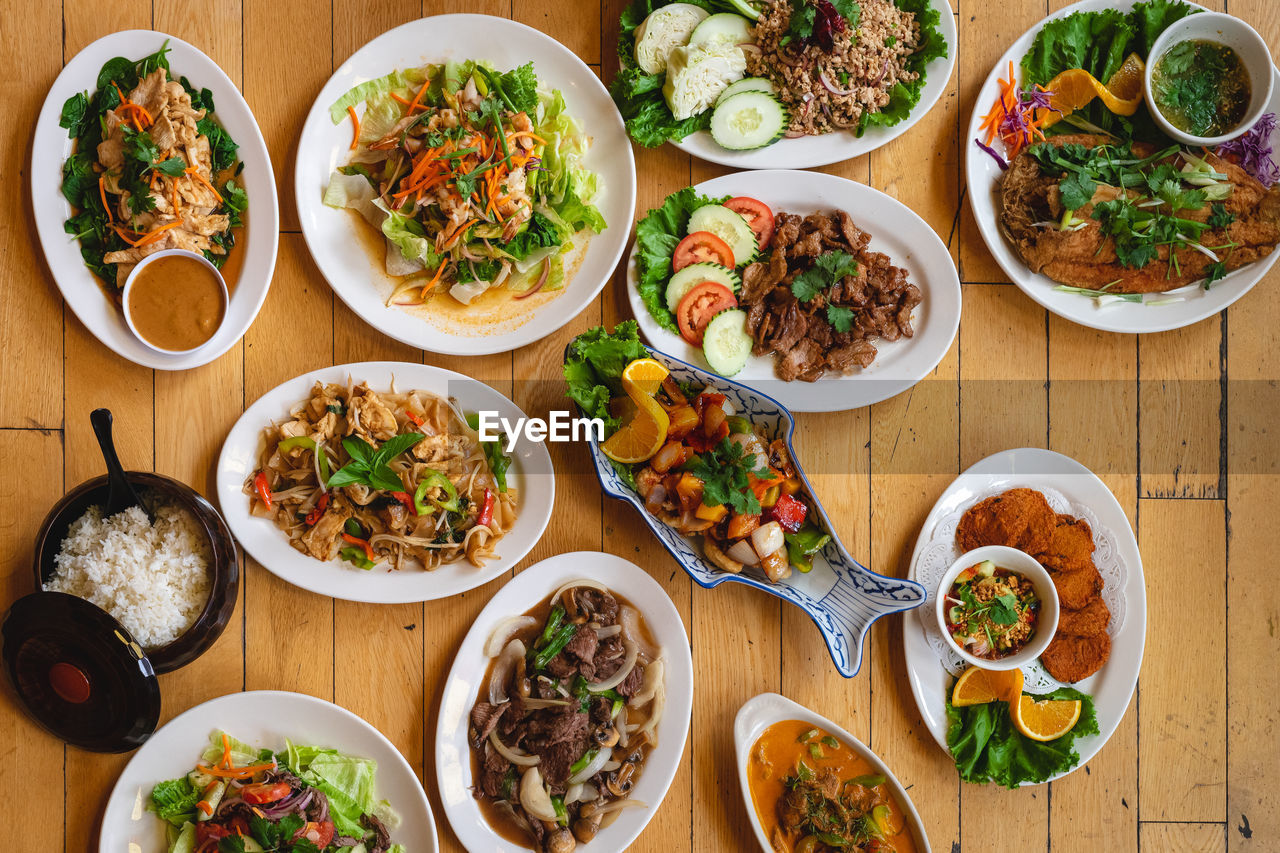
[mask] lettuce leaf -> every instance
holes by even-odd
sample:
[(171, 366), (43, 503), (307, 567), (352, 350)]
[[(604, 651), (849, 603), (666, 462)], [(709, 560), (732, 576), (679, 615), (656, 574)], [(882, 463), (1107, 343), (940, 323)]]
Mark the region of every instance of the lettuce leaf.
[(202, 794), (192, 784), (186, 776), (158, 783), (152, 788), (150, 807), (159, 818), (177, 826), (195, 819), (196, 805)]
[[(231, 762), (236, 766), (243, 766), (257, 763), (260, 758), (260, 751), (228, 734)], [(204, 763), (212, 765), (221, 760), (223, 753), (223, 730), (214, 730), (210, 736), (210, 744), (204, 751), (201, 757)]]
[[(1041, 29), (1021, 62), (1023, 85), (1044, 85), (1060, 73), (1073, 68), (1083, 68), (1097, 79), (1105, 82), (1118, 70), (1127, 56), (1135, 52), (1145, 59), (1154, 41), (1171, 24), (1199, 10), (1180, 0), (1149, 0), (1135, 5), (1129, 13), (1108, 9), (1092, 12), (1078, 12), (1050, 22)], [(1073, 114), (1103, 130), (1128, 138), (1161, 142), (1164, 138), (1144, 105), (1129, 119), (1110, 112), (1099, 99)], [(1064, 122), (1054, 126), (1056, 132), (1074, 132), (1075, 128)]]
[(890, 101), (878, 112), (863, 112), (856, 135), (860, 136), (871, 126), (891, 126), (905, 120), (919, 102), (926, 80), (928, 63), (948, 55), (948, 46), (939, 29), (940, 13), (932, 0), (893, 0), (901, 11), (914, 13), (920, 29), (920, 46), (906, 61), (906, 70), (918, 73), (918, 78), (909, 82), (896, 84), (890, 92)]
[(421, 224), (414, 220), (386, 207), (379, 199), (374, 204), (387, 215), (380, 228), (386, 237), (400, 249), (401, 254), (406, 261), (416, 262), (433, 269), (440, 263), (441, 257), (434, 247), (434, 243), (426, 236)]
[[(604, 433), (606, 438), (619, 428), (621, 421), (610, 412), (609, 402), (613, 396), (622, 393), (621, 384), (622, 371), (630, 361), (648, 356), (648, 351), (639, 340), (637, 325), (633, 319), (617, 324), (611, 334), (602, 326), (591, 329), (574, 338), (567, 348), (563, 371), (568, 386), (567, 394), (581, 409), (586, 418), (599, 418), (604, 424)], [(610, 460), (618, 474), (629, 487), (635, 489), (634, 473), (631, 466)]]
[(336, 208), (344, 208), (356, 210), (365, 220), (375, 227), (380, 227), (385, 215), (374, 203), (377, 197), (377, 190), (369, 180), (360, 174), (346, 174), (334, 170), (321, 200), (324, 205)]
[(346, 92), (329, 107), (330, 120), (336, 125), (348, 117), (347, 108), (357, 106), (377, 95), (384, 95), (396, 90), (420, 84), (426, 79), (421, 69), (394, 70), (382, 77), (361, 83)]
[(1017, 731), (1012, 722), (1006, 702), (999, 702), (956, 708), (947, 700), (946, 711), (949, 722), (947, 741), (962, 779), (968, 782), (981, 783), (992, 782), (1014, 789), (1024, 782), (1039, 783), (1076, 766), (1080, 758), (1073, 745), (1077, 738), (1099, 733), (1092, 697), (1071, 688), (1062, 688), (1044, 695), (1031, 694), (1039, 700), (1048, 699), (1080, 700), (1082, 704), (1080, 719), (1072, 730), (1056, 740), (1045, 742), (1031, 740)]
[(660, 326), (674, 332), (678, 331), (674, 316), (666, 306), (665, 285), (671, 274), (671, 261), (676, 246), (686, 234), (689, 218), (693, 211), (706, 205), (723, 203), (729, 196), (714, 198), (701, 195), (693, 188), (689, 187), (670, 195), (659, 208), (653, 209), (636, 225), (636, 237), (637, 289), (651, 315)]

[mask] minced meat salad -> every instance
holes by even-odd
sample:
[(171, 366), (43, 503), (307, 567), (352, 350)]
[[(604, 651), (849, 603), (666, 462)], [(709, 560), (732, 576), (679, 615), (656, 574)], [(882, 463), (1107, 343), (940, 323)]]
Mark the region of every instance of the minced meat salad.
[[(812, 135), (859, 127), (863, 112), (876, 113), (889, 104), (895, 86), (916, 81), (921, 73), (909, 69), (908, 61), (920, 46), (920, 28), (914, 13), (903, 11), (888, 0), (861, 0), (856, 4), (823, 0), (799, 5), (791, 0), (772, 0), (766, 3), (755, 32), (759, 52), (748, 55), (748, 74), (772, 79), (790, 115), (788, 136)], [(797, 38), (797, 4), (803, 20), (812, 17), (815, 25), (803, 28), (808, 36)]]
[(1035, 634), (1040, 608), (1040, 602), (1030, 581), (1017, 573), (998, 567), (988, 560), (967, 569), (958, 575), (946, 598), (946, 619), (948, 630), (956, 644), (977, 658), (996, 660), (1018, 653)]
[[(547, 853), (566, 853), (594, 839), (622, 808), (644, 805), (628, 798), (655, 743), (665, 701), (664, 667), (659, 650), (652, 648), (638, 610), (592, 581), (574, 581), (528, 615), (502, 622), (487, 646), (496, 655), (480, 697), (471, 711), (469, 736), (474, 758), (475, 793), (491, 825), (508, 839)], [(499, 635), (514, 628), (509, 639)]]

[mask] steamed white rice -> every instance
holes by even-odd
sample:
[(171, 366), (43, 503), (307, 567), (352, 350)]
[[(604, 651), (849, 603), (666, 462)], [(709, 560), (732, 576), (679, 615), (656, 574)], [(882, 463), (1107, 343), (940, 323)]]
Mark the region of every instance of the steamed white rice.
[(209, 542), (193, 516), (182, 507), (156, 502), (154, 526), (138, 506), (104, 519), (100, 508), (92, 507), (71, 525), (55, 559), (55, 573), (43, 589), (77, 595), (110, 613), (144, 646), (151, 650), (173, 641), (194, 623), (209, 596), (211, 551)]

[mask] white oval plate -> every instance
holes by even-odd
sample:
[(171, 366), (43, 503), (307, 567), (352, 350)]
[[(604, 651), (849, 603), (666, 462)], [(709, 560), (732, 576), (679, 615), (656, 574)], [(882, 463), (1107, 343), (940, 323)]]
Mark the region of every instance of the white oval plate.
[(870, 129), (859, 138), (853, 131), (839, 131), (821, 135), (778, 140), (774, 145), (747, 151), (734, 151), (721, 147), (707, 131), (700, 131), (672, 144), (682, 151), (700, 159), (738, 169), (802, 169), (818, 167), (858, 157), (877, 149), (907, 132), (933, 107), (945, 92), (956, 64), (957, 46), (957, 32), (952, 10), (947, 0), (931, 0), (940, 12), (939, 30), (948, 47), (947, 55), (934, 60), (926, 66), (926, 81), (919, 101), (905, 120), (888, 127), (878, 126)]
[[(1043, 449), (1023, 448), (996, 453), (970, 467), (946, 488), (924, 522), (913, 553), (910, 577), (915, 580), (917, 562), (939, 520), (992, 490), (1023, 486), (1035, 489), (1053, 488), (1074, 502), (1086, 505), (1115, 536), (1117, 551), (1127, 570), (1125, 621), (1113, 639), (1109, 661), (1094, 676), (1069, 686), (1093, 696), (1100, 733), (1078, 739), (1073, 746), (1081, 758), (1074, 768), (1052, 777), (1051, 782), (1080, 768), (1101, 750), (1121, 721), (1137, 684), (1145, 640), (1146, 618), (1145, 585), (1137, 542), (1125, 513), (1107, 486), (1085, 466), (1067, 456)], [(908, 678), (918, 709), (931, 734), (948, 755), (946, 701), (951, 679), (928, 643), (922, 619), (934, 619), (933, 610), (924, 607), (905, 617), (903, 632)]]
[[(564, 46), (539, 31), (507, 19), (475, 14), (453, 14), (423, 18), (395, 28), (367, 43), (341, 65), (320, 92), (306, 120), (299, 140), (294, 190), (303, 234), (317, 265), (339, 297), (364, 320), (381, 332), (419, 349), (456, 355), (475, 355), (505, 352), (538, 340), (563, 327), (595, 298), (614, 270), (626, 244), (635, 205), (636, 183), (634, 160), (622, 120), (602, 83), (593, 71)], [(384, 305), (394, 283), (384, 272), (381, 248), (376, 257), (366, 249), (368, 226), (347, 211), (327, 207), (320, 202), (332, 171), (347, 161), (352, 129), (348, 120), (334, 126), (328, 115), (329, 106), (353, 86), (396, 70), (449, 60), (486, 60), (502, 71), (531, 61), (541, 84), (562, 90), (570, 114), (580, 122), (593, 141), (583, 164), (599, 175), (600, 194), (596, 202), (609, 227), (592, 237), (570, 282), (552, 298), (534, 297), (531, 310), (495, 327), (469, 334), (445, 318), (433, 319)]]
[(678, 769), (688, 733), (692, 709), (693, 673), (689, 642), (681, 617), (662, 587), (644, 570), (623, 558), (600, 552), (574, 552), (548, 558), (523, 571), (499, 591), (482, 610), (461, 644), (445, 684), (436, 731), (437, 786), (448, 818), (461, 843), (472, 853), (527, 853), (529, 847), (517, 845), (499, 836), (488, 824), (474, 797), (471, 757), (467, 737), (470, 711), (476, 700), (490, 662), (482, 648), (496, 625), (509, 616), (522, 614), (567, 582), (579, 579), (593, 579), (628, 599), (642, 614), (665, 659), (667, 706), (658, 727), (658, 745), (649, 757), (631, 796), (648, 807), (624, 809), (612, 825), (603, 828), (591, 843), (578, 846), (581, 853), (620, 853), (633, 843), (657, 811)]
[[(1134, 5), (1133, 0), (1084, 0), (1046, 17), (1016, 41), (995, 65), (978, 94), (966, 136), (962, 139), (969, 199), (978, 228), (989, 250), (1005, 274), (1031, 299), (1048, 310), (1072, 322), (1103, 331), (1127, 333), (1150, 333), (1185, 327), (1220, 312), (1248, 292), (1270, 270), (1280, 256), (1280, 251), (1273, 251), (1268, 257), (1232, 272), (1207, 291), (1198, 283), (1163, 293), (1147, 295), (1148, 300), (1179, 296), (1185, 301), (1159, 305), (1120, 302), (1098, 307), (1092, 297), (1053, 290), (1058, 283), (1041, 274), (1030, 272), (1000, 232), (995, 195), (996, 182), (1002, 172), (994, 160), (973, 143), (980, 135), (981, 118), (998, 96), (998, 80), (1013, 62), (1020, 75), (1020, 62), (1046, 22), (1080, 11), (1096, 11), (1111, 8), (1127, 11)], [(1267, 111), (1280, 114), (1280, 71), (1274, 71), (1276, 83)]]
[[(265, 300), (275, 266), (279, 226), (278, 204), (272, 165), (257, 122), (237, 87), (216, 63), (193, 45), (163, 33), (146, 30), (129, 30), (110, 34), (88, 45), (67, 64), (50, 89), (37, 120), (33, 143), (30, 187), (37, 234), (51, 273), (68, 306), (95, 337), (123, 358), (146, 367), (164, 370), (184, 370), (210, 363), (233, 347), (249, 328)], [(171, 49), (168, 57), (174, 77), (187, 76), (194, 86), (211, 89), (216, 107), (215, 118), (237, 143), (244, 167), (241, 175), (249, 200), (247, 231), (231, 251), (246, 253), (223, 325), (205, 347), (185, 355), (164, 355), (144, 345), (127, 327), (121, 310), (104, 291), (104, 286), (83, 263), (78, 243), (63, 231), (63, 223), (71, 214), (71, 207), (61, 192), (63, 162), (73, 153), (73, 142), (58, 122), (63, 102), (77, 92), (94, 90), (101, 65), (115, 56), (138, 59), (157, 51), (167, 38)]]
[(369, 362), (335, 366), (305, 373), (272, 389), (253, 403), (233, 426), (224, 443), (215, 475), (220, 509), (237, 540), (253, 558), (284, 581), (318, 594), (346, 600), (374, 603), (407, 603), (444, 598), (475, 588), (507, 572), (534, 547), (547, 526), (554, 502), (554, 473), (546, 445), (520, 439), (510, 454), (513, 463), (508, 472), (508, 484), (520, 490), (517, 523), (496, 545), (499, 556), (477, 569), (464, 560), (429, 571), (414, 568), (398, 572), (379, 567), (366, 572), (342, 561), (321, 562), (294, 549), (284, 534), (268, 519), (252, 516), (241, 485), (257, 469), (264, 428), (287, 418), (290, 408), (308, 397), (314, 382), (367, 382), (373, 390), (388, 390), (393, 382), (402, 391), (417, 389), (456, 399), (464, 412), (493, 411), (512, 422), (525, 415), (513, 402), (480, 381), (444, 369), (418, 364), (394, 362)]
[(834, 722), (779, 694), (773, 693), (762, 693), (748, 700), (739, 710), (734, 720), (734, 739), (740, 788), (756, 839), (765, 853), (773, 853), (773, 848), (760, 823), (749, 786), (748, 763), (752, 747), (769, 726), (785, 720), (799, 720), (821, 728), (851, 748), (878, 773), (884, 775), (896, 801), (904, 809), (906, 826), (912, 830), (917, 853), (931, 853), (931, 848), (920, 816), (905, 788), (884, 762), (871, 749)]
[(376, 761), (375, 798), (388, 801), (400, 818), (400, 824), (391, 834), (393, 839), (415, 853), (434, 853), (438, 848), (433, 815), (421, 782), (395, 746), (373, 726), (348, 710), (312, 696), (282, 691), (256, 691), (223, 695), (183, 712), (155, 733), (130, 759), (109, 795), (99, 836), (99, 850), (109, 853), (166, 853), (165, 824), (145, 807), (150, 790), (156, 783), (189, 773), (214, 730), (222, 730), (255, 747), (282, 751), (286, 738), (301, 744), (320, 745)]
[[(751, 196), (778, 210), (804, 215), (819, 210), (846, 209), (855, 224), (872, 235), (870, 249), (888, 254), (893, 264), (907, 269), (911, 281), (921, 288), (925, 300), (913, 312), (914, 337), (893, 342), (875, 341), (879, 354), (870, 367), (848, 375), (828, 374), (816, 382), (783, 381), (774, 374), (775, 355), (752, 356), (745, 367), (731, 378), (767, 394), (793, 411), (841, 411), (870, 405), (895, 396), (925, 378), (945, 356), (957, 332), (961, 313), (961, 288), (956, 268), (944, 243), (926, 222), (896, 199), (863, 184), (822, 173), (782, 170), (764, 170), (725, 175), (694, 186), (699, 193), (710, 196)], [(681, 336), (658, 325), (645, 306), (636, 287), (637, 275), (634, 246), (628, 262), (628, 296), (639, 327), (653, 347), (705, 370), (710, 370), (700, 347), (689, 345)]]

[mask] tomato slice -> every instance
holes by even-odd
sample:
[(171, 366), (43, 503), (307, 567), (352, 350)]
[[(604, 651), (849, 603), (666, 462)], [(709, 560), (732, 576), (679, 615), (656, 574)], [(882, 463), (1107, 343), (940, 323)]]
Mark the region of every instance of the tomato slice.
[(733, 198), (725, 202), (724, 206), (742, 216), (754, 233), (761, 249), (767, 248), (775, 229), (775, 218), (770, 208), (762, 202), (754, 198), (742, 196)]
[(285, 799), (291, 792), (291, 785), (285, 781), (275, 783), (259, 783), (244, 786), (241, 790), (242, 799), (247, 803), (253, 805), (269, 804)]
[(737, 307), (738, 303), (732, 291), (717, 282), (705, 281), (694, 286), (681, 300), (677, 307), (676, 315), (681, 337), (695, 346), (701, 346), (705, 328), (716, 315), (727, 309)]
[(695, 263), (708, 262), (718, 264), (732, 269), (734, 265), (734, 256), (732, 250), (726, 242), (711, 232), (700, 231), (689, 234), (676, 247), (673, 258), (673, 272)]

